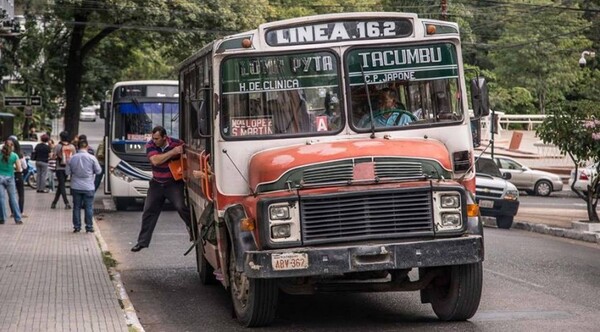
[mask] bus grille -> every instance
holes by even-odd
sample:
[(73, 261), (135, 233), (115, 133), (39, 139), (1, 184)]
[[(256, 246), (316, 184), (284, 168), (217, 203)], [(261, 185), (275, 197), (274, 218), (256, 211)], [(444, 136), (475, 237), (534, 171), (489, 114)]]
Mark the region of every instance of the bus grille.
[(353, 181), (354, 177), (354, 169), (357, 164), (366, 163), (372, 163), (374, 168), (375, 176), (379, 178), (418, 178), (424, 176), (422, 164), (418, 162), (411, 162), (395, 158), (358, 158), (356, 159), (350, 159), (339, 162), (325, 164), (309, 168), (303, 171), (303, 183), (307, 185), (320, 183), (343, 182)]
[(419, 177), (423, 176), (422, 164), (417, 162), (388, 161), (375, 161), (375, 175), (380, 178), (398, 178), (415, 177)]
[(433, 223), (431, 193), (429, 189), (417, 190), (412, 189), (404, 191), (383, 191), (346, 193), (318, 196), (301, 197), (300, 206), (303, 238), (305, 244), (317, 244), (359, 240), (370, 240), (394, 237), (409, 237), (433, 235)]

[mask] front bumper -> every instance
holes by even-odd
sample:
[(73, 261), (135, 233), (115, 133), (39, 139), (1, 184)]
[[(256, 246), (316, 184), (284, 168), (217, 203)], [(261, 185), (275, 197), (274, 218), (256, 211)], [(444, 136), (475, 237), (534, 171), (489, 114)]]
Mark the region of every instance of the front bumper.
[[(483, 200), (490, 200), (494, 201), (493, 208), (482, 208), (480, 205), (480, 212), (482, 216), (496, 217), (503, 216), (514, 217), (517, 213), (519, 206), (520, 202), (517, 200), (493, 199), (485, 198), (480, 198)], [(479, 197), (477, 201), (479, 204)]]
[[(278, 278), (316, 276), (333, 276), (353, 272), (373, 271), (384, 270), (469, 264), (483, 261), (483, 237), (479, 235), (465, 235), (458, 238), (446, 238), (408, 242), (347, 246), (325, 247), (315, 247), (258, 251), (249, 251), (244, 254), (244, 272), (248, 278)], [(308, 267), (304, 269), (290, 270), (274, 270), (271, 258), (273, 254), (285, 254), (287, 253), (305, 253), (308, 257)]]

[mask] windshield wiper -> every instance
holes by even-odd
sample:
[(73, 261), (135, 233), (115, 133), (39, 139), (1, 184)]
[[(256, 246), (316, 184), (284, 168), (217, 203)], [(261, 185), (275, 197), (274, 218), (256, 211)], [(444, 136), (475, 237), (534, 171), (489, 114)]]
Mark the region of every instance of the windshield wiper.
[(367, 97), (368, 104), (370, 117), (371, 130), (371, 134), (370, 138), (375, 138), (375, 131), (374, 116), (371, 101), (368, 85), (366, 81), (365, 75), (362, 63), (361, 62), (360, 66), (363, 82), (364, 84)]

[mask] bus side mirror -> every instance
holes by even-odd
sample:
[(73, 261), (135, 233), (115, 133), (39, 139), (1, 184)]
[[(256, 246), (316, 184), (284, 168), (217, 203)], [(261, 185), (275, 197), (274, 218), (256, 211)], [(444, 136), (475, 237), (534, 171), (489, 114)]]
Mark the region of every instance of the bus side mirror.
[(107, 115), (111, 107), (111, 102), (108, 102), (102, 101), (100, 105), (100, 109), (99, 116), (102, 120), (103, 119), (107, 118)]
[(471, 100), (475, 117), (481, 117), (489, 115), (489, 96), (487, 87), (487, 83), (485, 79), (481, 77), (476, 77), (471, 82)]

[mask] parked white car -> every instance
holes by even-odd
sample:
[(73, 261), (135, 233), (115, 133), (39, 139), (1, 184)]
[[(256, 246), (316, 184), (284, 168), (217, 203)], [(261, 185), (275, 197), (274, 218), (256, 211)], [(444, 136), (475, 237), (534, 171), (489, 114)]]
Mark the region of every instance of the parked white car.
[(597, 173), (598, 163), (583, 167), (578, 168), (577, 176), (575, 176), (575, 169), (571, 170), (571, 172), (568, 184), (571, 189), (575, 188), (576, 190), (581, 191), (585, 194), (587, 194), (589, 184), (591, 180)]
[(96, 121), (96, 115), (95, 108), (93, 107), (83, 107), (80, 113), (80, 121)]
[(541, 196), (548, 196), (554, 191), (561, 191), (563, 187), (563, 183), (561, 177), (556, 174), (544, 171), (534, 170), (509, 157), (494, 155), (494, 161), (502, 173), (510, 173), (511, 175), (510, 182), (514, 184), (519, 190), (525, 191), (530, 194)]

